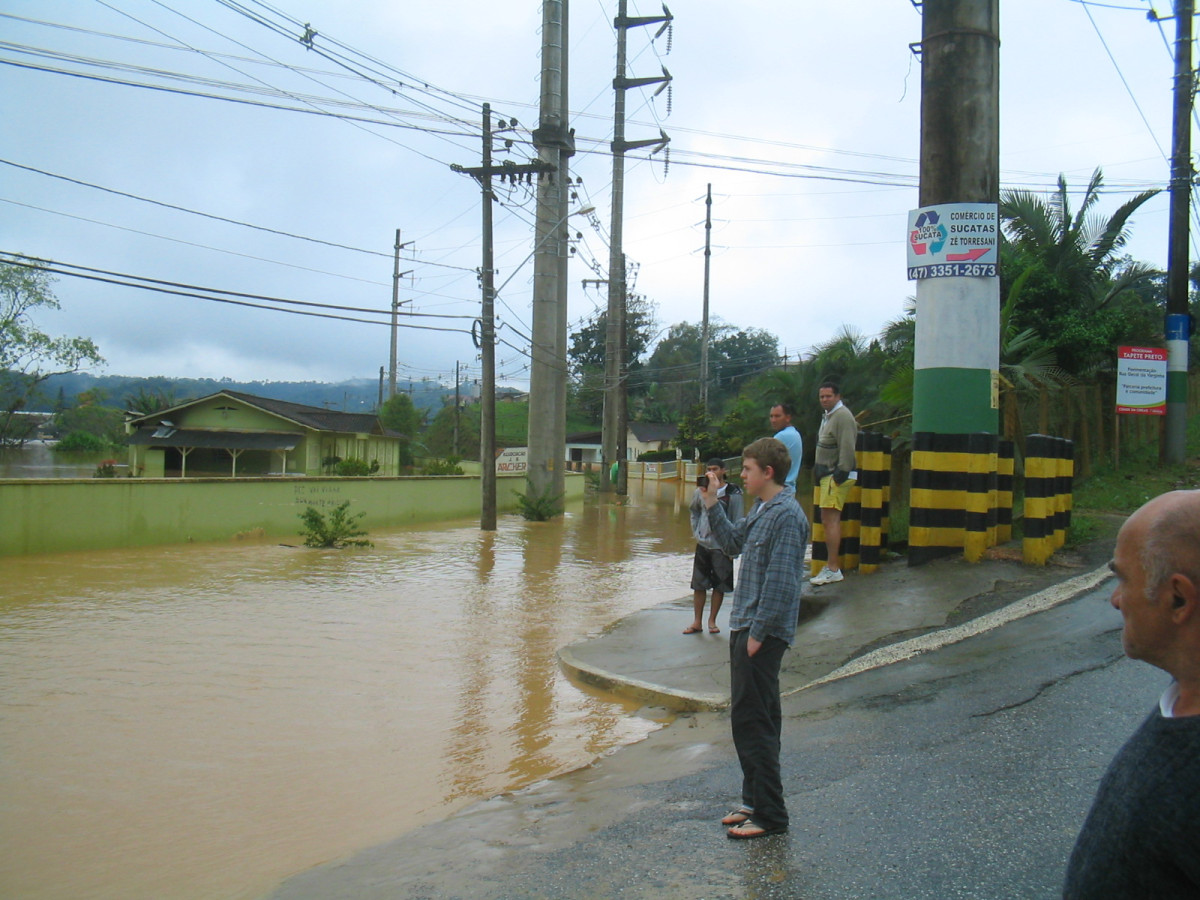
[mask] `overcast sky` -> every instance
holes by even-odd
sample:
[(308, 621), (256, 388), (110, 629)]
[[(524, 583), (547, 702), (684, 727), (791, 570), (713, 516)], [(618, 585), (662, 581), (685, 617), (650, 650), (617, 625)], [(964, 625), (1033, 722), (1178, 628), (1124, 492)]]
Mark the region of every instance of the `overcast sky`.
[[(479, 314), (480, 198), (477, 184), (449, 164), (480, 165), (480, 104), (520, 123), (512, 160), (529, 158), (528, 132), (537, 122), (541, 4), (535, 0), (420, 2), (271, 0), (0, 0), (0, 251), (188, 286), (379, 311), (342, 313), (374, 324), (295, 315), (66, 277), (54, 285), (63, 310), (37, 318), (44, 331), (94, 338), (107, 362), (102, 374), (278, 380), (373, 379), (387, 362), (394, 230), (407, 242), (401, 298), (416, 313), (399, 333), (400, 377), (452, 379), (456, 361), (478, 376), (470, 319)], [(909, 0), (870, 0), (860, 3), (675, 0), (672, 41), (646, 27), (630, 31), (629, 76), (674, 75), (672, 91), (651, 99), (652, 88), (629, 93), (627, 139), (652, 138), (660, 125), (671, 137), (671, 159), (627, 160), (624, 249), (638, 269), (635, 290), (656, 304), (659, 327), (702, 318), (704, 189), (714, 195), (710, 302), (712, 315), (736, 327), (769, 329), (792, 359), (849, 326), (871, 337), (901, 313), (914, 285), (905, 280), (905, 213), (917, 205), (920, 72), (909, 45), (921, 38), (921, 16)], [(1146, 0), (1005, 0), (1001, 4), (1001, 187), (1049, 190), (1061, 171), (1078, 188), (1101, 166), (1109, 189), (1102, 211), (1169, 180), (1173, 22), (1148, 22)], [(611, 135), (615, 0), (573, 0), (570, 12), (570, 105), (580, 151), (572, 162), (581, 204), (597, 212), (570, 220), (581, 236), (571, 273), (571, 330), (605, 306), (605, 294), (580, 282), (606, 275), (612, 161), (604, 152)], [(526, 384), (532, 264), (533, 193), (516, 188), (496, 212), (499, 338), (500, 384)], [(1165, 192), (1136, 214), (1131, 256), (1166, 267), (1168, 204)], [(302, 45), (303, 23), (315, 30), (314, 48), (338, 55), (345, 66)], [(631, 15), (659, 15), (662, 5), (630, 0)]]

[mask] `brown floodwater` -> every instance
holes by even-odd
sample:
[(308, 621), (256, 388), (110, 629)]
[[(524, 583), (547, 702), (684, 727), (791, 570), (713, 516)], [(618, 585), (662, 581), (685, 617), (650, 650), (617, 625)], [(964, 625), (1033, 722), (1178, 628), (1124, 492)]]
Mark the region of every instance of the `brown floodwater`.
[(588, 500), (549, 524), (502, 517), (496, 533), (479, 532), (477, 522), (372, 532), (373, 550), (312, 550), (259, 541), (0, 559), (0, 896), (39, 900), (90, 898), (259, 898), (288, 876), (381, 842), (477, 800), (574, 769), (659, 727), (612, 697), (579, 690), (559, 671), (556, 650), (636, 610), (688, 595), (691, 542), (684, 485), (634, 483), (627, 506)]

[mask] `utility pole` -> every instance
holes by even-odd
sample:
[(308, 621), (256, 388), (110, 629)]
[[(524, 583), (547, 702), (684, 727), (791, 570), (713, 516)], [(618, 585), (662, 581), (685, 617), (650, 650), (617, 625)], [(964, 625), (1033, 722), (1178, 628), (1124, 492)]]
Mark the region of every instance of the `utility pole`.
[[(627, 494), (627, 395), (625, 379), (625, 352), (626, 272), (623, 236), (624, 155), (628, 150), (657, 145), (665, 146), (670, 139), (660, 130), (660, 138), (633, 142), (625, 141), (625, 92), (632, 87), (661, 83), (660, 92), (672, 79), (664, 67), (662, 77), (632, 79), (626, 77), (627, 33), (630, 28), (663, 22), (656, 37), (666, 30), (673, 18), (664, 4), (664, 15), (659, 17), (628, 17), (627, 11), (628, 0), (619, 0), (618, 15), (614, 21), (617, 37), (617, 60), (614, 81), (614, 136), (611, 147), (613, 159), (613, 175), (605, 355), (604, 400), (600, 490)], [(619, 466), (615, 485), (610, 478), (610, 468), (615, 461)]]
[(397, 368), (397, 350), (398, 312), (400, 304), (398, 296), (399, 282), (402, 277), (412, 272), (400, 273), (400, 250), (409, 244), (401, 244), (400, 239), (401, 231), (398, 227), (395, 234), (393, 284), (391, 315), (390, 365), (389, 372), (388, 399), (396, 394)]
[[(923, 0), (922, 12), (920, 203), (922, 209), (947, 204), (994, 205), (998, 204), (999, 116), (998, 87), (999, 55), (999, 0)], [(998, 433), (998, 414), (995, 391), (999, 362), (999, 275), (917, 276), (913, 431), (943, 434)], [(948, 232), (950, 223), (933, 220), (935, 227)]]
[[(520, 165), (509, 162), (494, 167), (492, 161), (492, 132), (490, 104), (484, 103), (482, 108), (483, 142), (482, 165), (478, 167), (467, 167), (451, 164), (452, 171), (470, 175), (480, 183), (482, 194), (482, 263), (480, 273), (482, 300), (479, 340), (482, 366), (480, 431), (481, 497), (481, 530), (496, 530), (495, 415), (495, 359), (493, 233), (492, 203), (495, 199), (491, 179), (497, 175), (514, 179), (522, 175), (530, 176), (547, 172), (545, 165), (539, 161)], [(515, 122), (501, 125), (502, 130), (515, 127)]]
[(711, 182), (707, 185), (706, 204), (703, 299), (700, 372), (700, 397), (702, 408), (708, 413), (708, 384), (709, 380), (708, 359), (710, 332), (709, 334), (709, 303), (712, 215), (712, 201)]
[(535, 495), (553, 497), (563, 494), (566, 447), (566, 375), (567, 307), (566, 276), (569, 181), (568, 163), (574, 152), (574, 134), (568, 129), (567, 79), (568, 57), (568, 0), (543, 0), (541, 91), (539, 127), (532, 134), (541, 162), (555, 173), (539, 180), (535, 239), (527, 471), (531, 490)]
[(1171, 166), (1167, 296), (1167, 311), (1165, 327), (1168, 356), (1165, 450), (1166, 463), (1177, 464), (1185, 462), (1186, 446), (1190, 321), (1188, 301), (1189, 275), (1189, 204), (1193, 173), (1190, 157), (1191, 113), (1195, 86), (1191, 52), (1192, 36), (1193, 0), (1176, 0), (1174, 7), (1176, 24), (1172, 159)]
[(461, 404), (460, 387), (460, 373), (459, 362), (456, 360), (455, 383), (455, 406), (453, 436), (453, 453), (457, 458), (459, 455), (459, 433)]

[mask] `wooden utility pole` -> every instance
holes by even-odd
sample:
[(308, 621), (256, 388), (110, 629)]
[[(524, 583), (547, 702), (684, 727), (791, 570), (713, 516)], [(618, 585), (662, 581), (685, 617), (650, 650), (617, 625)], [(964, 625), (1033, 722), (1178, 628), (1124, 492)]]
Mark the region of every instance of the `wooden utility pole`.
[[(453, 171), (470, 175), (479, 182), (482, 192), (482, 263), (480, 273), (482, 300), (479, 341), (482, 366), (480, 432), (481, 496), (481, 530), (495, 530), (497, 517), (496, 503), (495, 440), (495, 367), (493, 233), (492, 203), (496, 199), (492, 187), (492, 178), (497, 175), (514, 177), (549, 171), (541, 161), (520, 165), (507, 162), (496, 167), (492, 162), (492, 129), (490, 104), (485, 103), (482, 110), (483, 140), (482, 166), (478, 167), (465, 167), (455, 164), (450, 165)], [(502, 129), (516, 126), (502, 124)]]
[[(623, 236), (624, 155), (628, 150), (652, 146), (665, 146), (669, 139), (660, 129), (660, 138), (633, 142), (625, 140), (625, 92), (632, 87), (654, 84), (667, 85), (672, 78), (664, 69), (661, 77), (631, 79), (626, 77), (627, 33), (630, 28), (663, 22), (660, 34), (673, 19), (665, 5), (663, 17), (628, 17), (627, 11), (628, 0), (619, 0), (619, 11), (614, 23), (617, 34), (617, 60), (614, 81), (614, 136), (611, 146), (613, 161), (612, 203), (610, 229), (610, 251), (605, 352), (604, 402), (602, 429), (602, 462), (600, 480), (601, 491), (627, 493), (627, 386), (625, 381), (626, 271)], [(618, 463), (618, 475), (614, 484), (609, 472), (614, 462)]]
[(1193, 172), (1190, 157), (1191, 116), (1194, 91), (1194, 74), (1192, 70), (1192, 34), (1193, 0), (1176, 0), (1174, 7), (1176, 24), (1172, 159), (1171, 166), (1167, 296), (1167, 312), (1165, 330), (1168, 354), (1165, 454), (1166, 462), (1176, 464), (1184, 462), (1186, 455), (1187, 407), (1190, 324), (1189, 307), (1189, 231), (1190, 195)]
[(543, 0), (541, 92), (539, 126), (532, 134), (541, 161), (555, 173), (539, 180), (534, 260), (527, 470), (531, 492), (538, 497), (555, 497), (563, 494), (566, 447), (566, 380), (567, 318), (566, 262), (568, 254), (567, 226), (569, 191), (568, 160), (574, 152), (574, 137), (568, 126), (567, 83), (568, 46), (567, 0)]
[(708, 411), (708, 387), (709, 379), (708, 362), (710, 333), (709, 328), (709, 307), (712, 214), (712, 201), (711, 182), (707, 185), (706, 202), (703, 301), (701, 339), (700, 378), (700, 399), (703, 410)]

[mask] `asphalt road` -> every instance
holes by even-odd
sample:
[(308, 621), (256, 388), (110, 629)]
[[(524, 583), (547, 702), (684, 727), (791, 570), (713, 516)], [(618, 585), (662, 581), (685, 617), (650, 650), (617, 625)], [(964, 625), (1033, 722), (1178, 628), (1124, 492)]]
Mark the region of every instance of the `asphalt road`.
[(1064, 864), (1102, 772), (1117, 748), (1151, 709), (1167, 680), (1164, 673), (1122, 656), (1119, 615), (1108, 605), (1110, 584), (1068, 603), (949, 647), (797, 694), (785, 701), (783, 771), (793, 827), (783, 836), (748, 842), (729, 841), (716, 820), (736, 803), (740, 775), (728, 736), (728, 714), (700, 713), (581, 771), (485, 803), (350, 859), (294, 877), (272, 896), (279, 898), (790, 898), (1047, 898), (1059, 896)]

